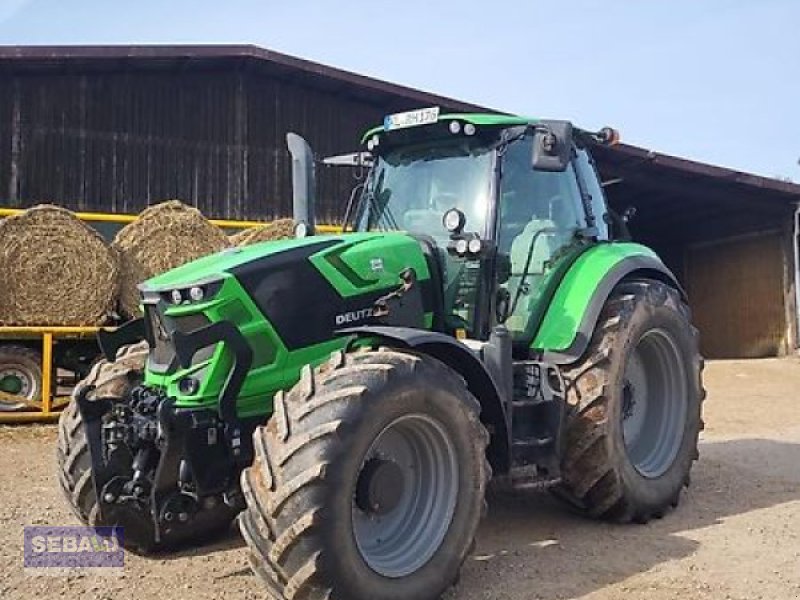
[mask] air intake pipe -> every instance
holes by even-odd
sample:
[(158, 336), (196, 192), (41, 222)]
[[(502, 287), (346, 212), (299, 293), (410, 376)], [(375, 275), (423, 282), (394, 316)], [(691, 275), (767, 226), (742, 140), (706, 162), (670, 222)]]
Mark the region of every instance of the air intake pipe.
[(304, 138), (290, 131), (286, 137), (287, 145), (292, 159), (293, 218), (295, 223), (295, 232), (298, 238), (315, 234), (315, 219), (314, 208), (316, 191), (315, 176), (315, 165), (312, 151), (310, 146)]

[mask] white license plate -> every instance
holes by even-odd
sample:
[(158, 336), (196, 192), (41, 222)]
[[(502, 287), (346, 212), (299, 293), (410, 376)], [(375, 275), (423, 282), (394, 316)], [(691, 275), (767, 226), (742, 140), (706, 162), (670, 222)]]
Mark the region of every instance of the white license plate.
[(389, 115), (384, 118), (384, 130), (387, 131), (435, 123), (438, 119), (440, 108), (436, 107), (422, 109)]

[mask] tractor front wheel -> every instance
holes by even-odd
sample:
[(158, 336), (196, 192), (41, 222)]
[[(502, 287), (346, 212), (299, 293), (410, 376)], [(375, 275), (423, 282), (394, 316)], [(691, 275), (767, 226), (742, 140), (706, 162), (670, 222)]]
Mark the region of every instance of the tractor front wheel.
[(385, 349), (347, 354), (338, 352), (320, 369), (304, 368), (300, 382), (288, 394), (278, 393), (270, 422), (254, 434), (255, 462), (241, 477), (248, 508), (240, 515), (240, 527), (248, 545), (252, 567), (276, 598), (294, 599), (401, 600), (438, 598), (457, 578), (460, 567), (469, 553), (484, 506), (484, 490), (490, 471), (484, 455), (489, 436), (479, 420), (479, 402), (467, 391), (463, 379), (442, 363), (430, 357)]
[(644, 280), (624, 283), (616, 288), (604, 307), (588, 349), (582, 359), (565, 372), (571, 414), (568, 418), (562, 473), (563, 485), (555, 490), (557, 495), (588, 515), (624, 522), (646, 522), (678, 504), (682, 488), (688, 485), (690, 470), (697, 455), (698, 434), (702, 427), (701, 404), (704, 394), (701, 382), (702, 360), (698, 352), (697, 331), (691, 324), (689, 310), (676, 290), (658, 281)]

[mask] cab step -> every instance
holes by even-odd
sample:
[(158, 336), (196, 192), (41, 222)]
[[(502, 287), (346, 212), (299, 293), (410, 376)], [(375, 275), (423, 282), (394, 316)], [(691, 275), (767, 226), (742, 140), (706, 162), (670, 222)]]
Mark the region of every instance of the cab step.
[(510, 473), (512, 481), (526, 487), (547, 486), (558, 480), (560, 472), (561, 433), (565, 410), (564, 384), (557, 366), (541, 361), (516, 361), (513, 366), (513, 396), (510, 403), (512, 440), (511, 445), (512, 468)]

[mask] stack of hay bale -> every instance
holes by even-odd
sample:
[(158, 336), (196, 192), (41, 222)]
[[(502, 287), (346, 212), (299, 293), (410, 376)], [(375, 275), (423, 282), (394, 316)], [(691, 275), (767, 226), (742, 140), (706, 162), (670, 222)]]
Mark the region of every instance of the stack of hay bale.
[(119, 317), (134, 318), (140, 315), (140, 296), (137, 285), (147, 279), (196, 259), (231, 247), (293, 237), (293, 220), (283, 219), (242, 231), (229, 238), (197, 210), (173, 199), (150, 207), (118, 232), (111, 244), (107, 243), (94, 228), (80, 220), (68, 210), (51, 205), (41, 205), (0, 221), (0, 325), (51, 325), (78, 326), (107, 324)]

